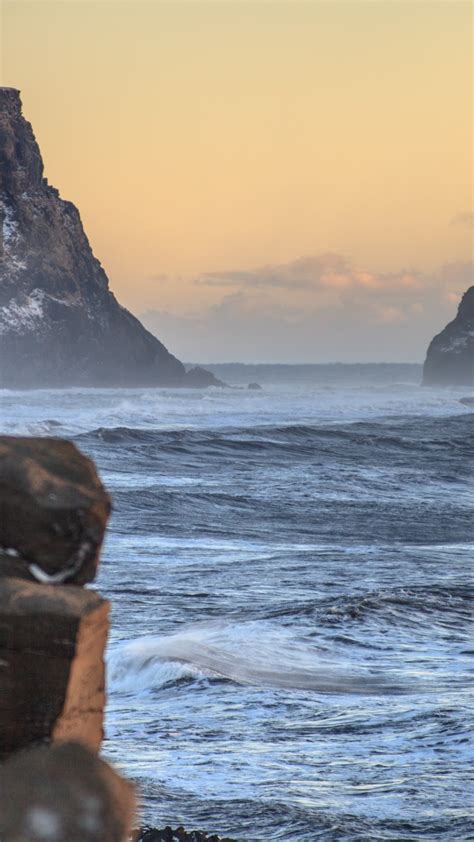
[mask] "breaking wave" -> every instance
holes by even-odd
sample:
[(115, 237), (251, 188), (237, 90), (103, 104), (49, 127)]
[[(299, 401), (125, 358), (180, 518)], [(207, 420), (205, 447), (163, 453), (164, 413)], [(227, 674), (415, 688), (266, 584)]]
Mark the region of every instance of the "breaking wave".
[(309, 641), (301, 641), (290, 633), (269, 624), (249, 622), (232, 625), (220, 623), (199, 624), (175, 635), (141, 638), (119, 645), (110, 653), (108, 661), (108, 676), (112, 692), (133, 692), (155, 689), (185, 680), (226, 679), (239, 684), (279, 689), (311, 691), (332, 694), (391, 694), (409, 691), (409, 687), (398, 681), (381, 676), (369, 668), (349, 666), (343, 662), (335, 665), (335, 660)]

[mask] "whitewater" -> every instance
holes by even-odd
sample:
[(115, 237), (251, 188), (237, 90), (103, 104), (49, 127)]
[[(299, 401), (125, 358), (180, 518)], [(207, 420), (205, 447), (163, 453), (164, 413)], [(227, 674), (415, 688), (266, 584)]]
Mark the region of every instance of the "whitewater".
[(115, 504), (96, 587), (113, 602), (112, 629), (107, 656), (109, 697), (103, 755), (139, 783), (142, 795), (141, 820), (157, 826), (199, 826), (243, 842), (270, 840), (473, 840), (474, 790), (472, 780), (473, 532), (473, 412), (459, 401), (467, 390), (420, 388), (416, 366), (410, 379), (405, 368), (391, 367), (335, 383), (311, 371), (304, 382), (269, 374), (262, 390), (80, 389), (0, 392), (0, 428), (10, 434), (67, 436), (94, 459)]

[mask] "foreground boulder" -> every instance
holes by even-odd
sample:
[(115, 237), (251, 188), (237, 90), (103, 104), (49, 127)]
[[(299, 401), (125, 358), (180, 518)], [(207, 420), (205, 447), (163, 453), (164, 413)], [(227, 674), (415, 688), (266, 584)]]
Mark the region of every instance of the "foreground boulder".
[(99, 750), (103, 735), (103, 713), (105, 700), (104, 651), (107, 639), (109, 604), (97, 594), (79, 587), (43, 585), (19, 579), (4, 577), (0, 582), (0, 761), (16, 751), (38, 744), (76, 740), (84, 743), (94, 750)]
[[(23, 388), (86, 386), (188, 386), (184, 366), (128, 311), (120, 305), (109, 288), (108, 279), (100, 263), (93, 254), (77, 209), (72, 203), (63, 200), (43, 176), (43, 161), (31, 126), (23, 117), (19, 90), (2, 87), (0, 91), (0, 387)], [(124, 202), (133, 205), (134, 197), (124, 196)]]
[(127, 842), (136, 806), (133, 787), (116, 774), (111, 768), (81, 745), (70, 743), (51, 749), (38, 749), (23, 753), (0, 768), (0, 839), (4, 842)]
[(463, 296), (456, 317), (438, 335), (434, 337), (429, 346), (423, 372), (423, 385), (474, 385), (474, 286), (471, 286)]
[(45, 438), (26, 438), (2, 436), (0, 440), (0, 575), (13, 575), (53, 583), (65, 582), (82, 584), (94, 580), (100, 550), (111, 505), (109, 496), (101, 484), (93, 463), (70, 442)]

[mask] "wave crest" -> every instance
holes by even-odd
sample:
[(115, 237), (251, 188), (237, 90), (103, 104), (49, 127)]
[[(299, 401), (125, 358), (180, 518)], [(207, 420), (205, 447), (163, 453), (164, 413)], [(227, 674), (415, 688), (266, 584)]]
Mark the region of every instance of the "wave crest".
[(350, 670), (343, 661), (338, 664), (312, 642), (298, 639), (289, 632), (267, 623), (257, 621), (232, 625), (217, 623), (208, 623), (191, 627), (177, 634), (160, 637), (146, 637), (120, 644), (108, 656), (108, 679), (112, 692), (132, 692), (155, 689), (184, 680), (227, 679), (239, 684), (259, 686), (276, 689), (300, 690), (334, 694), (392, 694), (406, 691), (401, 682), (391, 680), (367, 667), (351, 665)]

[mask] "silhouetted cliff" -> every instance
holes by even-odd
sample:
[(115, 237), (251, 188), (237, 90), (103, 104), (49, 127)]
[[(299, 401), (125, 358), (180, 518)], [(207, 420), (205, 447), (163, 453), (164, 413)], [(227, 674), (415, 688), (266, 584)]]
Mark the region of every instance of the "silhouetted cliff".
[(467, 290), (462, 299), (456, 317), (439, 334), (434, 337), (429, 346), (423, 372), (423, 384), (428, 385), (474, 385), (474, 285)]
[(94, 256), (83, 228), (78, 210), (72, 203), (63, 200), (43, 176), (43, 162), (31, 125), (23, 118), (19, 90), (0, 87), (0, 385), (12, 387), (34, 387), (79, 385), (94, 386), (141, 386), (145, 385), (196, 386), (218, 383), (208, 372), (203, 380), (195, 375), (189, 379), (182, 364), (127, 310), (119, 304), (110, 290), (107, 277), (100, 263)]

